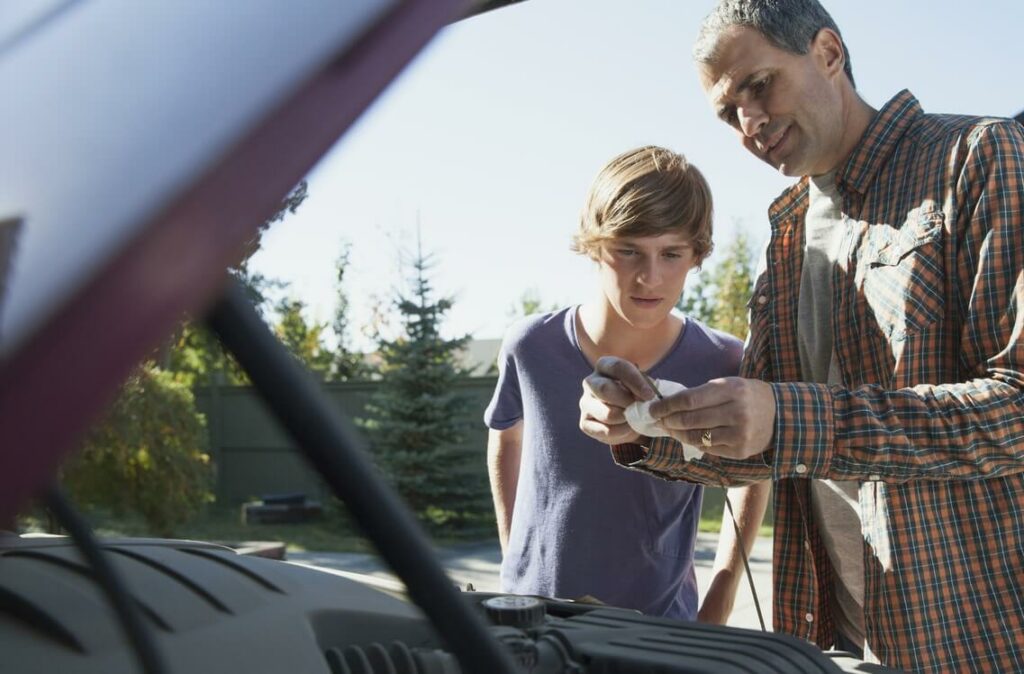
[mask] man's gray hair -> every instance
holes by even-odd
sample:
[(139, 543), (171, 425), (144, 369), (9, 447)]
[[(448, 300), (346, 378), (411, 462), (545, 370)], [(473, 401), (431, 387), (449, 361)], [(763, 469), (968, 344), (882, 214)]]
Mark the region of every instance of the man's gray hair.
[(722, 0), (703, 21), (693, 49), (693, 57), (697, 62), (707, 64), (715, 61), (718, 41), (723, 31), (733, 26), (748, 27), (758, 31), (772, 44), (778, 48), (797, 54), (807, 54), (812, 40), (822, 28), (829, 28), (840, 36), (844, 57), (844, 71), (851, 82), (855, 85), (849, 52), (837, 26), (829, 14), (817, 0)]

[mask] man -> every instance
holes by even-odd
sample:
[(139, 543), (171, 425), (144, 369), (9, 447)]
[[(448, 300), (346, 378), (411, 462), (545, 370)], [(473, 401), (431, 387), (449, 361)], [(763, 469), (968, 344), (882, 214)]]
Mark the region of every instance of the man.
[[(693, 385), (737, 373), (742, 347), (738, 340), (673, 311), (689, 272), (706, 258), (712, 246), (712, 195), (701, 173), (679, 153), (648, 145), (614, 157), (600, 172), (592, 185), (573, 243), (574, 250), (594, 260), (598, 277), (595, 296), (585, 303), (520, 320), (507, 333), (499, 360), (499, 380), (485, 416), (489, 431), (488, 460), (503, 558), (501, 573), (502, 591), (568, 598), (590, 595), (606, 603), (690, 621), (698, 614), (693, 552), (702, 499), (702, 487), (670, 482), (620, 470), (611, 459), (593, 460), (595, 441), (580, 433), (577, 423), (579, 386), (598, 358), (611, 354), (628, 359), (658, 377)], [(715, 577), (700, 609), (701, 621), (726, 622), (742, 572), (732, 523), (723, 529)], [(767, 494), (760, 484), (739, 494), (744, 543), (749, 551), (766, 507)]]
[[(650, 411), (676, 439), (642, 440), (623, 423), (623, 406), (652, 396), (633, 366), (617, 359), (604, 359), (584, 384), (580, 428), (611, 445), (618, 463), (667, 477), (701, 482), (775, 480), (774, 628), (829, 646), (860, 647), (886, 665), (914, 671), (1022, 671), (1024, 622), (1024, 362), (1024, 130), (1011, 120), (925, 115), (910, 92), (901, 92), (876, 112), (856, 94), (847, 50), (832, 19), (815, 0), (724, 0), (705, 21), (694, 50), (703, 87), (718, 116), (736, 130), (747, 150), (786, 175), (801, 178), (768, 209), (772, 233), (750, 306), (751, 327), (739, 378), (723, 378), (654, 403)], [(686, 463), (677, 440), (705, 447), (705, 459)]]

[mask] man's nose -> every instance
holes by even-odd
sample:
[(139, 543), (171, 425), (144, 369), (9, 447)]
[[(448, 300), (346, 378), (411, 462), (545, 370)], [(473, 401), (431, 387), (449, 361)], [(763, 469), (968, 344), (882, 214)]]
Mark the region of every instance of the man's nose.
[(739, 107), (736, 112), (739, 122), (740, 129), (745, 136), (750, 137), (754, 137), (759, 134), (766, 125), (768, 121), (768, 117), (760, 107)]

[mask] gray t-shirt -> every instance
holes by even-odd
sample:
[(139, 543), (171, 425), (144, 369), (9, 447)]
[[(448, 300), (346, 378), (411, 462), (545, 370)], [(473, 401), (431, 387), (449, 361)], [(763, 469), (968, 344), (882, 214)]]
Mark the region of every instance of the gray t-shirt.
[[(802, 375), (806, 381), (840, 385), (842, 379), (835, 354), (832, 326), (832, 279), (846, 225), (835, 180), (835, 172), (812, 178), (809, 184), (809, 206), (805, 221), (805, 251), (798, 308), (798, 341)], [(812, 506), (822, 538), (835, 571), (834, 582), (835, 601), (834, 616), (838, 630), (855, 643), (864, 644), (864, 572), (863, 563), (864, 547), (858, 502), (860, 482), (827, 480), (812, 480), (811, 488)]]
[[(588, 594), (610, 605), (639, 609), (648, 614), (694, 619), (697, 607), (697, 591), (693, 565), (693, 550), (703, 488), (689, 483), (664, 481), (616, 466), (607, 446), (586, 436), (578, 429), (581, 382), (593, 370), (579, 347), (576, 332), (576, 306), (552, 313), (529, 317), (512, 326), (505, 338), (499, 358), (499, 381), (483, 418), (490, 429), (503, 430), (524, 419), (522, 456), (508, 549), (501, 568), (502, 591), (574, 599)], [(689, 319), (671, 351), (650, 370), (651, 376), (695, 386), (714, 378), (736, 374), (743, 347), (738, 340)]]

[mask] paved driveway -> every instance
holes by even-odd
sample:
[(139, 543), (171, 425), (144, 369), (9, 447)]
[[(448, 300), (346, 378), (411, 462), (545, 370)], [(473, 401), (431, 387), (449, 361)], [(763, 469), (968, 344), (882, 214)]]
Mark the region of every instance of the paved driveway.
[[(468, 582), (478, 591), (499, 591), (500, 552), (496, 541), (486, 543), (468, 544), (439, 549), (438, 554), (442, 564), (454, 582), (464, 588)], [(364, 553), (329, 553), (306, 552), (288, 554), (288, 561), (347, 572), (369, 575), (387, 581), (394, 581), (394, 576), (375, 555)], [(766, 623), (771, 629), (771, 560), (772, 542), (770, 538), (762, 537), (757, 540), (750, 559), (752, 575)], [(699, 590), (702, 596), (710, 582), (717, 541), (717, 534), (698, 534), (695, 551), (695, 565)], [(728, 624), (734, 626), (760, 629), (752, 596), (745, 578), (741, 581), (733, 613)]]

